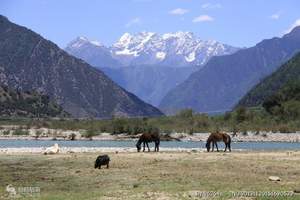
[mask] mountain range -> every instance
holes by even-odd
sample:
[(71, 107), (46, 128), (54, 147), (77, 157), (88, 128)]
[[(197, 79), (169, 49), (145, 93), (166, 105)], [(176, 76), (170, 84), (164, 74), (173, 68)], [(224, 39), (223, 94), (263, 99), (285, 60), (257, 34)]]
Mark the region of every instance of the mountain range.
[(277, 69), (285, 62), (300, 51), (300, 27), (296, 27), (289, 33), (280, 38), (276, 37), (271, 39), (267, 39), (250, 48), (240, 50), (233, 54), (229, 55), (214, 57), (203, 67), (189, 76), (185, 81), (170, 91), (168, 93), (163, 99), (159, 107), (166, 112), (172, 112), (184, 108), (191, 108), (199, 112), (222, 112), (233, 108), (244, 95), (254, 86)]
[(273, 73), (264, 79), (254, 87), (239, 101), (238, 106), (250, 107), (254, 107), (262, 105), (267, 101), (270, 101), (271, 96), (277, 98), (273, 98), (274, 102), (279, 101), (286, 101), (294, 99), (300, 100), (300, 52), (291, 59), (283, 65), (277, 70)]
[(70, 55), (66, 52), (50, 41), (45, 39), (36, 33), (24, 27), (15, 24), (11, 22), (4, 16), (0, 16), (0, 84), (6, 85), (19, 91), (30, 91), (34, 90), (47, 95), (53, 100), (63, 107), (63, 109), (69, 113), (74, 117), (89, 117), (106, 118), (114, 116), (159, 116), (163, 114), (156, 108), (144, 102), (134, 95), (128, 92), (116, 84), (101, 71), (93, 67), (81, 60)]
[(195, 66), (200, 66), (205, 64), (211, 57), (221, 55), (231, 54), (237, 51), (239, 48), (234, 47), (212, 40), (205, 41), (200, 39), (190, 32), (184, 32), (180, 31), (175, 33), (158, 34), (153, 32), (142, 32), (134, 34), (124, 33), (116, 43), (109, 47), (104, 46), (98, 41), (89, 40), (85, 37), (78, 37), (69, 43), (65, 49), (67, 52), (84, 60), (95, 67), (110, 67), (131, 66), (150, 65), (176, 67)]
[[(283, 36), (264, 40), (252, 47), (240, 49), (219, 43), (215, 41), (202, 41), (189, 32), (170, 33), (161, 35), (149, 32), (143, 32), (133, 35), (126, 33), (114, 44), (110, 47), (106, 47), (99, 42), (80, 37), (70, 43), (65, 51), (50, 41), (28, 29), (10, 22), (6, 17), (0, 15), (0, 82), (2, 94), (1, 101), (11, 106), (8, 113), (30, 113), (32, 117), (36, 112), (37, 105), (43, 105), (39, 110), (54, 114), (67, 113), (74, 117), (88, 117), (107, 118), (115, 116), (135, 117), (140, 116), (159, 116), (164, 115), (161, 111), (148, 103), (155, 105), (167, 113), (173, 113), (181, 109), (190, 108), (198, 112), (222, 112), (231, 109), (235, 106), (255, 106), (263, 104), (276, 93), (281, 93), (275, 97), (289, 96), (286, 92), (298, 89), (288, 82), (298, 78), (298, 56), (290, 59), (300, 51), (300, 27), (296, 27), (289, 33)], [(29, 110), (23, 108), (29, 102), (33, 103)], [(138, 97), (148, 102), (141, 101)]]
[(65, 49), (68, 53), (84, 60), (93, 66), (103, 71), (113, 80), (127, 90), (135, 94), (143, 100), (157, 107), (167, 92), (184, 81), (190, 74), (200, 68), (210, 59), (214, 56), (227, 55), (236, 52), (239, 48), (234, 47), (220, 43), (214, 40), (206, 41), (200, 39), (190, 32), (181, 32), (161, 34), (150, 32), (141, 32), (133, 35), (126, 33), (115, 43), (109, 47), (104, 46), (100, 42), (90, 40), (84, 37), (79, 37), (69, 43)]

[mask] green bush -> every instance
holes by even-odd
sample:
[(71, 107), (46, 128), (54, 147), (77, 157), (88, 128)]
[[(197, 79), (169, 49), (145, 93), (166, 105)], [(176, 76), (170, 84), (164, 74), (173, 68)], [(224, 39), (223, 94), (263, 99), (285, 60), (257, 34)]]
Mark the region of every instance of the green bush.
[(278, 129), (279, 132), (282, 133), (288, 133), (292, 132), (289, 126), (285, 125), (280, 125)]
[(91, 138), (100, 134), (94, 129), (90, 129), (86, 130), (86, 131), (83, 135), (83, 137), (87, 138), (91, 140), (93, 139)]
[(69, 140), (73, 140), (72, 141), (76, 140), (76, 134), (75, 133), (71, 133), (69, 136)]
[(247, 111), (245, 107), (239, 107), (238, 109), (237, 107), (236, 114), (236, 121), (239, 123), (241, 123), (247, 119)]
[(27, 130), (19, 129), (17, 129), (13, 131), (12, 134), (15, 135), (19, 136), (24, 135), (29, 135), (29, 131)]
[(1, 133), (4, 135), (9, 135), (10, 133), (10, 131), (9, 130), (5, 130)]
[(191, 109), (184, 109), (180, 111), (179, 111), (176, 116), (182, 118), (189, 118), (193, 117), (193, 110)]
[(44, 133), (42, 131), (38, 130), (35, 132), (35, 138), (37, 139)]

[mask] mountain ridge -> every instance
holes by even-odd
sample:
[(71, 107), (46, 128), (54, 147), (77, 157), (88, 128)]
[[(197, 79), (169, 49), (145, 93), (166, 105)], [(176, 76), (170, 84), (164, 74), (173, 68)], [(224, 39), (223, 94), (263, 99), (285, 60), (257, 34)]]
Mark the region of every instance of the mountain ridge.
[(201, 40), (192, 33), (179, 31), (174, 33), (159, 34), (152, 32), (141, 32), (134, 34), (124, 33), (116, 43), (108, 47), (96, 41), (90, 40), (84, 37), (78, 37), (67, 45), (66, 50), (69, 53), (84, 60), (93, 66), (102, 70), (113, 80), (127, 90), (135, 94), (143, 100), (157, 107), (161, 100), (170, 89), (181, 83), (193, 72), (198, 68), (201, 68), (202, 64), (207, 62), (212, 56), (232, 53), (239, 49), (228, 45), (224, 45), (214, 40), (206, 41)]
[(244, 106), (247, 107), (253, 107), (262, 105), (266, 100), (277, 93), (283, 88), (291, 82), (296, 81), (300, 81), (300, 53), (297, 53), (295, 56), (285, 63), (279, 68), (275, 72), (268, 76), (259, 83), (252, 88), (238, 103), (236, 107)]
[(67, 111), (75, 117), (91, 117), (104, 118), (116, 116), (159, 116), (163, 114), (156, 108), (142, 101), (132, 94), (126, 91), (111, 80), (101, 71), (92, 67), (84, 61), (70, 55), (61, 49), (55, 44), (25, 27), (10, 22), (7, 18), (0, 15), (0, 46), (1, 50), (0, 55), (0, 83), (17, 89), (21, 91), (34, 90), (48, 95)]
[[(132, 35), (128, 33), (124, 33), (116, 43), (108, 47), (101, 45), (101, 48), (95, 49), (92, 53), (91, 50), (94, 42), (83, 37), (79, 37), (68, 44), (65, 50), (73, 55), (74, 55), (85, 60), (89, 63), (96, 67), (114, 67), (114, 65), (123, 66), (155, 65), (165, 66), (182, 67), (189, 65), (190, 66), (200, 66), (206, 63), (211, 57), (221, 55), (234, 53), (241, 48), (233, 47), (232, 46), (220, 43), (214, 40), (202, 40), (197, 37), (191, 32), (185, 32), (180, 31), (173, 33), (160, 34), (152, 32), (140, 32)], [(103, 62), (94, 62), (97, 58), (97, 53), (100, 58), (102, 54), (111, 54), (107, 57), (113, 58), (116, 63), (112, 64)], [(80, 46), (73, 46), (74, 42), (89, 44), (90, 49), (87, 49)], [(99, 45), (94, 44), (94, 47)]]
[(256, 84), (262, 79), (273, 72), (282, 64), (292, 57), (296, 53), (300, 50), (299, 28), (297, 28), (280, 38), (266, 39), (252, 47), (240, 50), (233, 54), (215, 57), (210, 60), (203, 68), (192, 74), (188, 79), (168, 93), (161, 102), (159, 107), (163, 110), (167, 111), (172, 109), (175, 110), (186, 108), (191, 108), (199, 112), (209, 112), (219, 110), (224, 110), (224, 111), (232, 109), (237, 102)]

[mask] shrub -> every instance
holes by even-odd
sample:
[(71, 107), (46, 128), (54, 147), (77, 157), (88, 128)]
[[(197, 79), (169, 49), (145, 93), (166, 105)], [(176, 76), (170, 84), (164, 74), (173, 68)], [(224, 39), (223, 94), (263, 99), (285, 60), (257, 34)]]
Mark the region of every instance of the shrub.
[(239, 107), (238, 109), (237, 107), (236, 114), (236, 120), (239, 124), (240, 123), (246, 120), (247, 118), (247, 111), (245, 107)]
[(182, 118), (189, 118), (193, 117), (193, 110), (191, 109), (184, 109), (180, 111), (179, 111), (176, 116)]
[(1, 133), (4, 135), (9, 135), (10, 133), (10, 131), (9, 130), (5, 130)]
[(268, 136), (267, 133), (263, 133), (262, 136), (263, 137), (267, 138), (266, 137)]
[(227, 121), (231, 119), (231, 112), (226, 112), (224, 115), (224, 120)]
[(258, 136), (260, 133), (260, 132), (261, 131), (257, 130), (254, 135)]
[(42, 135), (42, 131), (38, 130), (35, 132), (35, 138), (37, 139)]
[(247, 131), (243, 131), (242, 134), (244, 136), (248, 136), (248, 132)]
[(76, 134), (75, 133), (71, 133), (69, 136), (69, 139), (73, 141), (76, 140)]
[(112, 120), (112, 121), (113, 134), (119, 134), (124, 133), (126, 132), (125, 127), (127, 122), (128, 123), (126, 119), (120, 118), (116, 118)]
[(53, 132), (52, 136), (52, 140), (57, 140), (57, 135), (59, 134), (55, 131), (56, 132)]
[(28, 130), (24, 130), (19, 128), (15, 130), (11, 133), (14, 135), (19, 135), (17, 136), (24, 135), (29, 135), (29, 131)]
[(93, 129), (88, 129), (83, 135), (84, 137), (89, 139), (92, 140), (92, 136), (93, 137), (97, 135), (98, 135), (97, 131)]
[(280, 133), (288, 133), (292, 132), (288, 126), (286, 125), (280, 125), (278, 129)]
[(299, 119), (300, 117), (300, 102), (296, 100), (292, 100), (287, 102), (283, 104), (284, 108), (285, 118), (288, 118), (293, 120), (295, 119)]

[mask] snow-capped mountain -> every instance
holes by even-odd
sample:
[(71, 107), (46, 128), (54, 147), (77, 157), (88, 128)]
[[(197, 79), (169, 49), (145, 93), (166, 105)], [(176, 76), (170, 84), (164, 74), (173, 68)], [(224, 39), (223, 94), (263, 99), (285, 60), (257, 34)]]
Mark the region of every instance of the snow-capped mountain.
[(100, 42), (87, 39), (86, 37), (77, 37), (77, 38), (70, 42), (66, 48), (65, 49), (66, 51), (72, 55), (82, 59), (94, 66), (109, 67), (118, 67), (122, 64), (112, 57), (112, 55), (110, 49), (100, 43)]
[[(95, 41), (89, 41), (87, 38), (79, 37), (73, 41), (67, 46), (66, 50), (70, 53), (87, 61), (94, 66), (109, 66), (111, 64), (120, 65), (120, 62), (123, 66), (136, 65), (152, 65), (152, 64), (177, 67), (191, 65), (195, 66), (204, 65), (213, 56), (232, 54), (240, 48), (234, 47), (220, 43), (214, 40), (205, 41), (200, 39), (190, 32), (180, 32), (182, 31), (174, 33), (167, 33), (162, 35), (151, 32), (142, 32), (135, 34), (124, 33), (117, 42), (110, 47), (106, 47), (99, 42)], [(102, 56), (110, 57), (108, 65), (106, 61)]]
[(200, 39), (190, 32), (184, 32), (168, 33), (161, 35), (151, 32), (142, 32), (132, 35), (126, 32), (119, 40), (119, 41), (112, 46), (113, 57), (119, 60), (125, 65), (160, 64), (170, 66), (202, 65), (203, 65), (213, 56), (231, 54), (238, 50), (238, 48), (223, 44), (213, 40), (205, 41)]
[(110, 47), (106, 47), (99, 42), (89, 40), (83, 37), (79, 37), (71, 42), (66, 49), (70, 54), (82, 59), (101, 70), (114, 81), (127, 90), (135, 94), (145, 101), (153, 105), (159, 105), (160, 101), (169, 91), (188, 78), (191, 73), (200, 69), (198, 66), (202, 66), (209, 61), (212, 56), (224, 55), (233, 53), (239, 49), (237, 48), (214, 41), (205, 41), (200, 39), (190, 32), (183, 32), (169, 33), (161, 35), (153, 32), (141, 32), (136, 34), (125, 33), (119, 40)]

